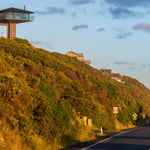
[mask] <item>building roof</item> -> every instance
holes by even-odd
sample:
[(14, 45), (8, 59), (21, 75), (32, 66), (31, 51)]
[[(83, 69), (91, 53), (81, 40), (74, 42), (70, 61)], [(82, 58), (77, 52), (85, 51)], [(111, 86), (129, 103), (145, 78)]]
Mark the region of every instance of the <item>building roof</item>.
[(8, 8), (6, 9), (0, 10), (0, 13), (5, 12), (10, 12), (23, 13), (34, 13), (34, 12), (23, 9), (19, 9), (11, 7), (12, 8)]
[(79, 57), (83, 57), (83, 53), (78, 53), (71, 51), (70, 51), (65, 54), (67, 55), (71, 55), (69, 54), (73, 55), (72, 54)]

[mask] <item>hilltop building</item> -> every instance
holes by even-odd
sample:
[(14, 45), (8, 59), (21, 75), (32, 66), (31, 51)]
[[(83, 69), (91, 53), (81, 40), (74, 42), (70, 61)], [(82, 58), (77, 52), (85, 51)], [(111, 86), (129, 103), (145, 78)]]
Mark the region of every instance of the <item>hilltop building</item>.
[(116, 82), (124, 83), (124, 81), (122, 79), (122, 75), (118, 73), (114, 72), (110, 69), (100, 69), (99, 69), (101, 73), (102, 71), (102, 74), (106, 75), (112, 79), (118, 81)]
[(35, 13), (31, 11), (27, 11), (24, 6), (24, 9), (11, 8), (0, 10), (0, 26), (6, 26), (7, 28), (7, 38), (8, 38), (12, 39), (16, 37), (16, 25), (17, 23), (21, 23), (33, 21), (33, 16), (31, 16), (31, 14)]
[(78, 60), (85, 63), (86, 64), (90, 64), (92, 62), (89, 60), (85, 60), (84, 57), (83, 53), (76, 53), (72, 51), (68, 51), (70, 52), (66, 53), (67, 56), (74, 57)]
[(110, 69), (99, 69), (103, 74), (113, 77), (120, 77), (122, 76), (118, 73), (114, 72)]
[(103, 74), (107, 75), (111, 75), (112, 71), (111, 69), (99, 69)]

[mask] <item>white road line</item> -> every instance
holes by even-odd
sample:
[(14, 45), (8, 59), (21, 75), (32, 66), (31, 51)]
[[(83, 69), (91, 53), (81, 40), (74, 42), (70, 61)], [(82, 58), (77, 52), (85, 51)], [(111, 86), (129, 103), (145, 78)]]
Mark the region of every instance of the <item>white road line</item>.
[[(135, 129), (131, 129), (126, 131), (121, 132), (110, 137), (99, 141), (93, 144), (81, 149), (82, 150), (88, 150), (90, 148), (95, 147), (93, 146), (100, 144), (98, 143), (102, 143), (112, 139), (112, 138), (123, 134), (131, 131), (139, 129), (140, 128), (133, 128)], [(150, 150), (150, 149), (149, 148), (149, 150)]]

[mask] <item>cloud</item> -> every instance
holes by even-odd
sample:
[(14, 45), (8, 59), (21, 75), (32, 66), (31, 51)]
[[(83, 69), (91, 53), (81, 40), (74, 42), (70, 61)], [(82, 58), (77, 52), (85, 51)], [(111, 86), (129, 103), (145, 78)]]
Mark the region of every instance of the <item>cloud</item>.
[(128, 68), (129, 69), (136, 69), (138, 66), (136, 63), (124, 61), (115, 61), (114, 64), (119, 66)]
[(141, 24), (137, 24), (133, 27), (134, 29), (135, 30), (142, 30), (146, 32), (150, 32), (150, 24), (149, 24), (139, 23)]
[(91, 3), (95, 3), (95, 0), (70, 0), (70, 3), (74, 5), (82, 5)]
[(76, 12), (72, 12), (71, 15), (73, 17), (77, 17), (77, 13)]
[(150, 0), (105, 0), (105, 2), (106, 2), (117, 7), (146, 7), (150, 6)]
[(130, 32), (121, 32), (117, 35), (117, 39), (123, 39), (127, 38), (127, 37), (132, 35), (132, 33)]
[(102, 28), (98, 28), (97, 31), (98, 32), (105, 32), (105, 29), (101, 27)]
[(119, 65), (128, 65), (129, 63), (125, 61), (115, 61), (114, 64)]
[(55, 14), (64, 15), (66, 14), (66, 10), (63, 8), (51, 7), (47, 7), (45, 11), (36, 11), (37, 14), (44, 15), (51, 15)]
[(133, 62), (121, 61), (115, 61), (114, 63), (115, 65), (128, 67), (129, 69), (133, 69), (141, 67), (141, 68), (145, 68), (150, 67), (150, 63), (144, 64), (137, 64)]
[(146, 64), (142, 64), (142, 65), (140, 66), (144, 68), (148, 66)]
[(143, 68), (150, 67), (150, 66), (149, 62), (148, 64), (142, 64), (141, 67)]
[(52, 45), (51, 44), (47, 42), (35, 41), (31, 41), (31, 44), (38, 46), (45, 46), (51, 49), (53, 49)]
[(145, 15), (143, 13), (139, 12), (135, 12), (125, 8), (115, 8), (111, 7), (110, 6), (109, 11), (112, 15), (114, 19), (122, 19), (134, 17), (135, 18), (142, 17)]
[(114, 28), (113, 30), (117, 32), (117, 39), (124, 39), (132, 35), (132, 32), (128, 31), (128, 29), (126, 28)]
[[(144, 17), (146, 15), (150, 14), (149, 10), (150, 4), (150, 0), (103, 0), (110, 5), (109, 11), (115, 20), (116, 19), (120, 19), (131, 18), (135, 18)], [(143, 8), (145, 9), (138, 9), (139, 7)]]
[(74, 25), (72, 28), (73, 31), (79, 31), (77, 30), (87, 29), (88, 27), (88, 25), (84, 24), (80, 24), (82, 25)]

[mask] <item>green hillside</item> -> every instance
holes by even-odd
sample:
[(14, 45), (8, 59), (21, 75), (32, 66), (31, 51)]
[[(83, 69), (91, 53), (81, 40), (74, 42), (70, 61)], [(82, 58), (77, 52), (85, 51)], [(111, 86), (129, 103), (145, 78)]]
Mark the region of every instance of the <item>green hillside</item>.
[[(8, 150), (6, 149), (15, 150), (56, 150), (62, 147), (65, 147), (76, 142), (87, 140), (93, 137), (93, 130), (99, 130), (101, 126), (106, 130), (113, 130), (117, 129), (112, 108), (115, 106), (119, 107), (119, 112), (117, 115), (118, 122), (123, 126), (129, 126), (133, 122), (131, 118), (132, 114), (137, 113), (139, 117), (142, 114), (149, 114), (150, 92), (147, 88), (136, 80), (128, 77), (122, 77), (124, 83), (120, 83), (103, 74), (99, 71), (81, 62), (77, 61), (77, 59), (61, 54), (52, 52), (48, 52), (42, 49), (38, 49), (29, 44), (27, 40), (18, 39), (12, 40), (1, 38), (0, 41), (0, 150)], [(87, 115), (87, 118), (92, 119), (93, 127), (89, 127), (85, 126), (82, 117)]]

